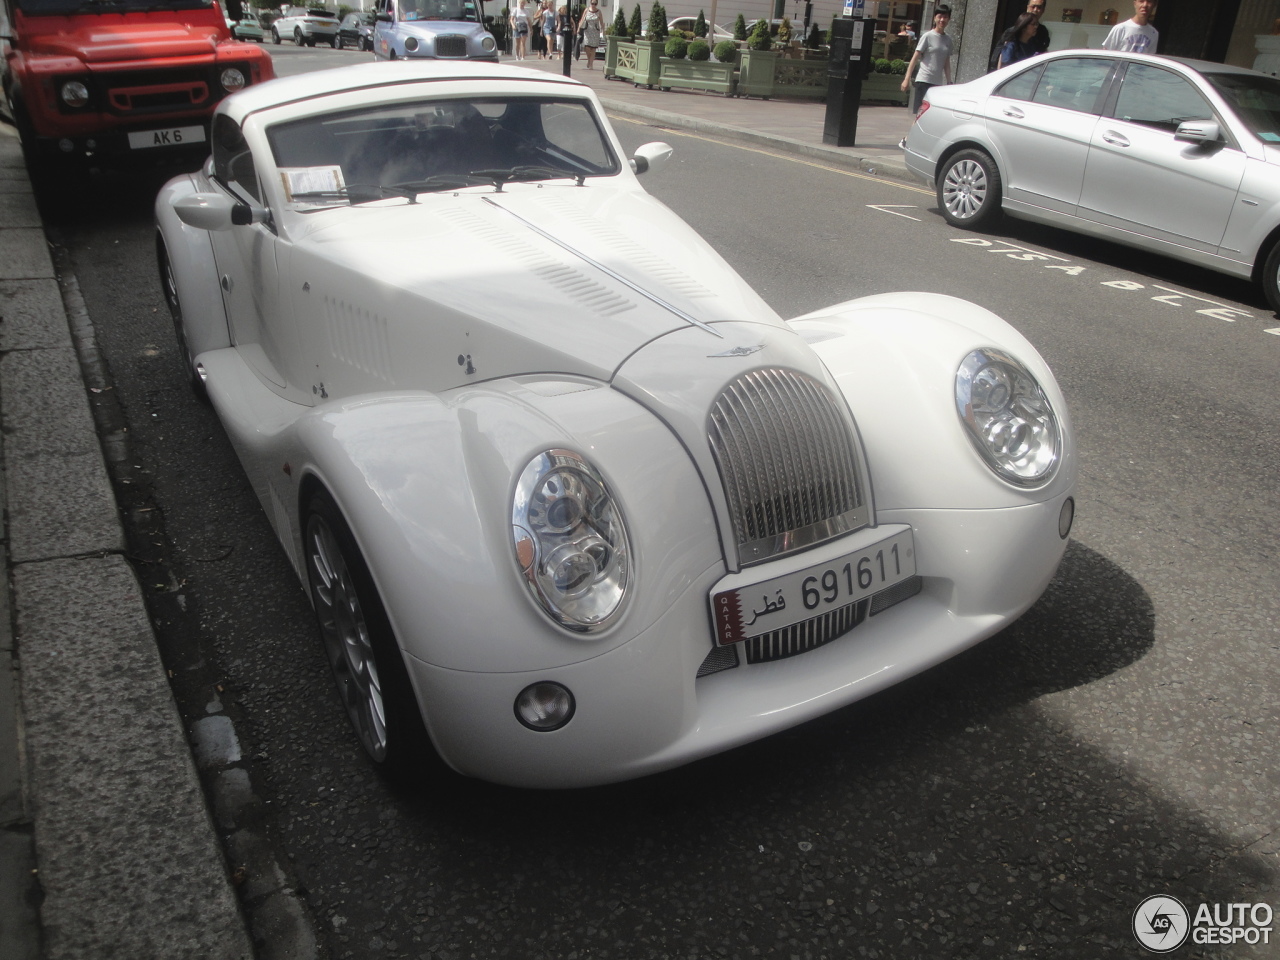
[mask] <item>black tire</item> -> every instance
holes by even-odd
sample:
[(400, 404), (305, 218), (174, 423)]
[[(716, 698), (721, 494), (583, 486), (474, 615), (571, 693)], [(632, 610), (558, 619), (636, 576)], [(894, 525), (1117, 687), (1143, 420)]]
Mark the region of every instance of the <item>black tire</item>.
[(173, 321), (180, 360), (184, 365), (191, 390), (198, 400), (207, 404), (209, 400), (206, 384), (199, 374), (187, 342), (183, 325), (183, 313), (171, 262), (162, 237), (157, 233), (157, 256), (161, 287)]
[(277, 45), (281, 44), (282, 40), (278, 32), (275, 27), (272, 27), (271, 34), (272, 38), (272, 42)]
[(398, 778), (415, 778), (440, 767), (430, 743), (402, 657), (375, 585), (347, 523), (328, 492), (318, 491), (309, 498), (305, 523), (304, 545), (309, 587), (325, 651), (349, 719), (367, 756), (386, 774)]
[(339, 45), (338, 42), (338, 38), (335, 36), (330, 39), (329, 44), (332, 48), (337, 49)]
[(936, 179), (936, 195), (941, 212), (947, 221), (956, 226), (975, 229), (993, 220), (1000, 210), (1002, 187), (1001, 175), (993, 159), (984, 151), (977, 149), (965, 149), (957, 152), (945, 161)]
[(1280, 238), (1273, 243), (1264, 263), (1259, 278), (1266, 299), (1273, 311), (1280, 314)]

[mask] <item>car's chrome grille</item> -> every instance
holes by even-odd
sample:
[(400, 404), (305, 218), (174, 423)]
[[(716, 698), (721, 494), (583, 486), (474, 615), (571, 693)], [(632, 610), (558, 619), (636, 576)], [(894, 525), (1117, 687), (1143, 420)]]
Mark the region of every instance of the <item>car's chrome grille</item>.
[(818, 543), (866, 525), (870, 520), (858, 467), (852, 426), (842, 406), (822, 384), (804, 374), (781, 368), (751, 370), (728, 385), (716, 400), (708, 420), (709, 439), (729, 506), (741, 565), (753, 564)]
[(751, 664), (780, 660), (810, 651), (831, 642), (865, 621), (870, 603), (870, 598), (864, 598), (811, 619), (744, 641), (746, 660)]
[(440, 58), (463, 58), (467, 56), (467, 38), (461, 35), (436, 36), (435, 45), (436, 55)]

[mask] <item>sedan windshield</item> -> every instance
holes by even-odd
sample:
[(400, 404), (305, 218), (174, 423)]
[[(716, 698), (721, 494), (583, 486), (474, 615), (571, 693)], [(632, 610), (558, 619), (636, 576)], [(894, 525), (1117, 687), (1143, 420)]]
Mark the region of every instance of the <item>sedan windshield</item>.
[(1256, 136), (1267, 143), (1280, 144), (1280, 80), (1273, 77), (1231, 73), (1205, 73), (1205, 77), (1233, 108), (1235, 112)]
[(452, 189), (486, 183), (499, 187), (511, 181), (574, 179), (616, 174), (620, 166), (590, 106), (583, 100), (527, 97), (439, 100), (368, 107), (270, 125), (267, 134), (274, 160), (293, 199), (308, 202), (362, 202), (383, 197)]
[(471, 0), (402, 0), (399, 6), (399, 18), (404, 21), (439, 20), (480, 22), (479, 4)]

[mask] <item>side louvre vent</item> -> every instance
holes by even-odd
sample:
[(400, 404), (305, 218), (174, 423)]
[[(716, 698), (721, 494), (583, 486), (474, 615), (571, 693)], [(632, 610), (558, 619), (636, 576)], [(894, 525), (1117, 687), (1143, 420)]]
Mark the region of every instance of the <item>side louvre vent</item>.
[(730, 509), (741, 565), (752, 564), (816, 544), (867, 525), (870, 521), (851, 423), (843, 406), (821, 383), (802, 373), (780, 368), (763, 368), (746, 373), (728, 385), (713, 404), (708, 421), (708, 437)]

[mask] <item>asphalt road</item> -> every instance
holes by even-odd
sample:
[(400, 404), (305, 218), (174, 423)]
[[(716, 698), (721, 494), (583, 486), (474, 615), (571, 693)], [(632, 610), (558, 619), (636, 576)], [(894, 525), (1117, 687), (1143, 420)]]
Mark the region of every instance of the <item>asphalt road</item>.
[[(1280, 902), (1277, 549), (1280, 322), (1246, 284), (1059, 232), (1006, 222), (983, 236), (947, 228), (923, 189), (622, 121), (626, 145), (664, 138), (678, 153), (644, 183), (703, 232), (784, 316), (882, 290), (925, 289), (972, 299), (999, 312), (1029, 336), (1057, 371), (1070, 405), (1082, 456), (1077, 527), (1062, 570), (1042, 600), (1010, 630), (914, 681), (809, 725), (683, 769), (629, 784), (567, 793), (529, 793), (449, 778), (412, 791), (389, 788), (365, 764), (332, 689), (308, 605), (212, 413), (189, 396), (155, 275), (150, 203), (160, 176), (101, 179), (99, 200), (58, 228), (107, 364), (96, 389), (137, 564), (187, 718), (220, 712), (232, 718), (259, 802), (237, 814), (264, 826), (294, 877), (332, 957), (852, 957), (1139, 956), (1130, 918), (1143, 897), (1164, 892), (1187, 902)], [(1273, 945), (1183, 948), (1178, 955), (1277, 956)], [(279, 60), (293, 62), (338, 55), (317, 49)]]

